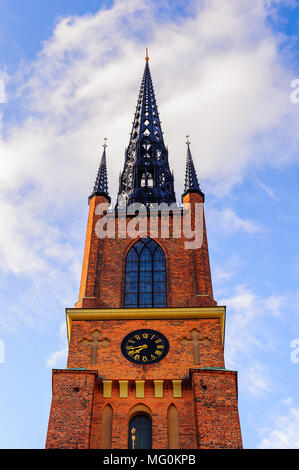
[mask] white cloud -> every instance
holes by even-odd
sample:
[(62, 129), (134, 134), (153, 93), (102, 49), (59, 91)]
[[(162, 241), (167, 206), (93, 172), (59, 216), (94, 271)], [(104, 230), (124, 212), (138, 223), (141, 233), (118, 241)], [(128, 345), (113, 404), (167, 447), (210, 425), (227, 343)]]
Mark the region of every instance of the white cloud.
[(259, 361), (255, 360), (253, 361), (249, 361), (244, 374), (241, 374), (241, 379), (240, 383), (241, 387), (251, 394), (257, 396), (261, 396), (265, 393), (269, 393), (273, 389), (273, 385), (270, 378), (265, 364), (264, 364)]
[[(226, 337), (225, 356), (226, 367), (235, 369), (239, 371), (239, 383), (241, 391), (252, 395), (259, 396), (277, 391), (274, 383), (271, 377), (271, 370), (264, 353), (274, 352), (278, 350), (279, 344), (279, 332), (273, 329), (269, 320), (280, 318), (282, 309), (287, 307), (287, 299), (283, 296), (271, 296), (263, 298), (258, 296), (245, 286), (237, 286), (234, 290), (233, 295), (219, 300), (219, 305), (226, 305), (228, 313), (227, 316)], [(261, 361), (260, 357), (264, 357), (264, 362)]]
[(256, 177), (256, 181), (259, 187), (272, 199), (276, 201), (278, 200), (278, 198), (275, 193), (273, 189), (261, 181), (257, 178)]
[(52, 368), (59, 367), (65, 367), (66, 359), (67, 361), (68, 347), (66, 346), (61, 349), (51, 354), (47, 361), (47, 366)]
[(280, 400), (283, 405), (287, 406), (291, 406), (295, 403), (294, 402), (293, 398), (289, 397), (288, 397), (284, 399), (282, 399)]
[(215, 288), (215, 285), (219, 296), (219, 287), (226, 284), (230, 280), (237, 274), (240, 268), (244, 263), (236, 253), (231, 254), (225, 261), (222, 261), (221, 265), (217, 265), (213, 267), (213, 284)]
[[(96, 13), (60, 19), (34, 62), (20, 65), (18, 73), (7, 82), (8, 106), (13, 108), (14, 119), (4, 115), (0, 145), (0, 205), (3, 228), (0, 235), (0, 267), (16, 274), (47, 273), (52, 262), (67, 262), (72, 262), (68, 275), (77, 276), (82, 254), (77, 248), (78, 236), (84, 237), (84, 228), (76, 210), (86, 199), (93, 185), (104, 137), (109, 137), (108, 158), (109, 184), (111, 195), (115, 197), (125, 147), (128, 143), (130, 128), (142, 73), (145, 46), (149, 46), (151, 67), (166, 141), (170, 150), (170, 163), (175, 173), (178, 197), (182, 189), (186, 150), (185, 135), (191, 134), (192, 150), (200, 178), (205, 180), (207, 189), (221, 195), (243, 178), (247, 170), (266, 164), (280, 166), (297, 156), (298, 137), (295, 131), (298, 114), (289, 99), (289, 85), (293, 72), (282, 67), (279, 39), (265, 24), (267, 9), (260, 0), (243, 0), (235, 3), (229, 0), (193, 2), (193, 17), (172, 21), (172, 15), (159, 15), (157, 4), (139, 0), (119, 0), (111, 7)], [(230, 209), (222, 211), (223, 221), (230, 230), (242, 230), (252, 234), (260, 232), (263, 228), (253, 220), (242, 219)], [(172, 4), (167, 2), (162, 5), (171, 11)]]
[(59, 337), (62, 344), (58, 350), (52, 353), (51, 353), (46, 362), (47, 367), (55, 368), (60, 367), (65, 368), (67, 359), (68, 351), (68, 345), (66, 337), (67, 335), (65, 322), (61, 324), (59, 331)]
[(258, 447), (262, 449), (299, 449), (299, 406), (293, 406), (283, 414), (274, 416), (272, 420), (272, 427), (268, 427), (261, 430), (261, 434), (262, 438), (260, 443)]
[(217, 228), (217, 231), (221, 231), (226, 234), (232, 234), (241, 231), (252, 234), (262, 233), (266, 231), (266, 227), (263, 226), (256, 221), (238, 216), (234, 210), (230, 208), (226, 208), (219, 210), (214, 208), (210, 208), (208, 212), (207, 217), (210, 227), (210, 225)]

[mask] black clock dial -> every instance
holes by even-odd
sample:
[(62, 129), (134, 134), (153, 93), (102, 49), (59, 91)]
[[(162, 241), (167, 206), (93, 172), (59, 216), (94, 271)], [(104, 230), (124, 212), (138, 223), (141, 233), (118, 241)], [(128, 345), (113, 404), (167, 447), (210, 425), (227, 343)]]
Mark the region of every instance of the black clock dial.
[(121, 346), (122, 354), (130, 361), (137, 364), (152, 364), (159, 361), (165, 357), (169, 350), (169, 345), (168, 341), (164, 335), (154, 330), (144, 329), (138, 330), (129, 333), (123, 340)]

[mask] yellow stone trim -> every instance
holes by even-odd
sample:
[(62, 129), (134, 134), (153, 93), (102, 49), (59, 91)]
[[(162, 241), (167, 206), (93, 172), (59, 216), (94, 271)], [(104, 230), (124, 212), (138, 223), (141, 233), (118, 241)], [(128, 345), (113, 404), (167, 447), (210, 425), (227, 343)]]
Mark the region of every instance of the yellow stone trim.
[(66, 316), (68, 340), (70, 342), (72, 322), (82, 320), (136, 320), (143, 319), (158, 320), (181, 319), (196, 319), (219, 318), (220, 321), (222, 345), (224, 345), (226, 306), (216, 306), (214, 307), (197, 307), (175, 308), (161, 308), (127, 309), (90, 309), (68, 308), (66, 310)]
[(155, 397), (158, 398), (163, 398), (163, 385), (164, 381), (162, 380), (154, 380), (155, 393)]
[(144, 386), (145, 380), (135, 380), (136, 394), (136, 398), (144, 398)]
[(112, 380), (103, 380), (103, 398), (110, 398), (112, 394)]
[(122, 398), (127, 398), (128, 396), (128, 380), (119, 380), (119, 397)]
[(182, 396), (182, 380), (172, 380), (173, 388), (173, 397), (176, 398), (181, 398)]

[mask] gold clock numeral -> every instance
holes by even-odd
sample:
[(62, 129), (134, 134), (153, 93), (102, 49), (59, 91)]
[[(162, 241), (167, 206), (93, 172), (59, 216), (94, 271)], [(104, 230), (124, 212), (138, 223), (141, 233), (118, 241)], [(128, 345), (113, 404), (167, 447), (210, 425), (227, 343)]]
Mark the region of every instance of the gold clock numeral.
[(161, 356), (162, 354), (162, 352), (161, 351), (157, 349), (155, 352), (155, 353), (157, 356)]
[(147, 339), (149, 335), (148, 333), (143, 333), (142, 336), (143, 338)]
[(138, 340), (140, 340), (142, 338), (138, 335), (133, 336)]
[(134, 356), (134, 360), (140, 360), (140, 356), (141, 355), (137, 354)]
[(148, 360), (147, 356), (142, 356), (142, 360), (143, 362), (147, 362)]
[(155, 339), (155, 343), (161, 343), (163, 341), (161, 339), (157, 339), (156, 341)]
[(164, 347), (163, 343), (162, 345), (157, 345), (156, 347), (159, 349), (163, 349)]
[(151, 360), (155, 360), (156, 358), (152, 353), (151, 356)]
[(153, 334), (150, 339), (152, 340), (152, 339), (157, 335)]

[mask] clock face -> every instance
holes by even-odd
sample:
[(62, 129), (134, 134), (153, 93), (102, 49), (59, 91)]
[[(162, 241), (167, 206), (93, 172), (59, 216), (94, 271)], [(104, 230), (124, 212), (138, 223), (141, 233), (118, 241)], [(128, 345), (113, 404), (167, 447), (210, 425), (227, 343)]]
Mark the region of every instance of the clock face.
[(168, 341), (164, 335), (154, 330), (143, 329), (141, 330), (137, 330), (130, 333), (123, 339), (121, 346), (122, 354), (130, 361), (137, 364), (143, 364), (143, 365), (156, 363), (165, 357), (169, 350), (169, 345)]

